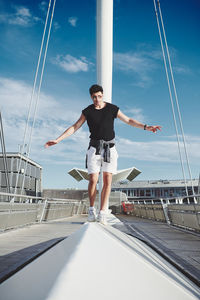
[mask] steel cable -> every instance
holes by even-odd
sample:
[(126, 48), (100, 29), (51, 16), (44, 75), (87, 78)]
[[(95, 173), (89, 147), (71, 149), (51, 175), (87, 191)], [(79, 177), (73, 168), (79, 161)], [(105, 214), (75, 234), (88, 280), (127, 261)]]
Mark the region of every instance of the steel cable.
[(179, 137), (177, 124), (175, 112), (173, 100), (171, 88), (168, 71), (167, 65), (165, 52), (164, 49), (162, 37), (159, 20), (156, 4), (155, 0), (153, 0), (154, 4), (155, 11), (158, 28), (161, 45), (163, 57), (165, 70), (166, 74), (168, 87), (170, 98), (172, 110), (173, 117), (176, 133), (177, 140), (178, 146), (179, 154), (181, 165), (184, 181), (186, 192), (187, 197), (188, 195), (188, 190), (186, 178), (183, 161), (181, 151), (180, 145), (180, 141)]
[(192, 176), (191, 171), (188, 154), (187, 151), (185, 136), (184, 132), (183, 127), (182, 119), (180, 110), (178, 98), (175, 84), (173, 72), (172, 67), (171, 60), (169, 52), (168, 45), (166, 37), (164, 23), (163, 21), (161, 9), (159, 0), (157, 0), (158, 4), (159, 12), (162, 26), (163, 34), (165, 42), (167, 54), (169, 65), (171, 76), (174, 92), (176, 103), (178, 114), (180, 125), (183, 142), (184, 146), (184, 150), (187, 163), (188, 170), (191, 182), (193, 195), (195, 194), (192, 180)]
[[(49, 0), (49, 3), (47, 12), (46, 17), (43, 34), (41, 44), (38, 60), (35, 74), (33, 87), (32, 90), (29, 107), (27, 119), (24, 133), (23, 140), (23, 144), (20, 152), (20, 156), (18, 169), (15, 186), (14, 193), (15, 195), (16, 193), (17, 187), (19, 179), (19, 174), (21, 169), (22, 161), (22, 155), (24, 151), (27, 132), (30, 120), (31, 111), (33, 103), (35, 93), (38, 74), (41, 58), (43, 50), (44, 42), (46, 31), (49, 15), (51, 4), (51, 0)], [(24, 171), (24, 175), (25, 177), (25, 173)]]
[[(40, 92), (43, 78), (44, 70), (46, 59), (47, 52), (49, 43), (50, 36), (52, 25), (53, 18), (54, 16), (54, 12), (55, 8), (56, 0), (54, 0), (52, 11), (49, 28), (48, 33), (45, 50), (42, 67), (39, 84), (36, 101), (34, 111), (33, 121), (32, 123), (31, 130), (29, 138), (27, 156), (27, 158), (29, 158), (31, 147), (33, 130), (35, 125), (36, 116), (38, 104), (40, 96)], [(21, 194), (24, 187), (25, 177), (28, 161), (26, 161), (25, 168), (22, 185), (21, 192)]]

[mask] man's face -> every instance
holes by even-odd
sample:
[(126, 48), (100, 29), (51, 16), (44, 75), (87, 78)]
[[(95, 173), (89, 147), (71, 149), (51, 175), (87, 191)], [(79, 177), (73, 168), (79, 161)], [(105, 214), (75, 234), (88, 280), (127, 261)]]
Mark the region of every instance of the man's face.
[(103, 96), (102, 92), (98, 91), (100, 92), (93, 93), (91, 96), (92, 99), (95, 107), (101, 105), (101, 104), (103, 101)]

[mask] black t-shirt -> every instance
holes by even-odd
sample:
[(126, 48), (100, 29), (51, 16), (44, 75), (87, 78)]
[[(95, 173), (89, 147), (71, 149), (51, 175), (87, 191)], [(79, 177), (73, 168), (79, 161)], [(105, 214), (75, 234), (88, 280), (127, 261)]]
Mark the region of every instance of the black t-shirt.
[(115, 136), (114, 127), (114, 120), (117, 116), (117, 114), (119, 109), (120, 108), (115, 105), (106, 102), (106, 106), (104, 108), (100, 109), (95, 109), (95, 108), (94, 104), (90, 105), (82, 111), (82, 112), (85, 117), (87, 121), (91, 135), (90, 136), (91, 139), (95, 139), (99, 140), (102, 139), (106, 141), (112, 140)]

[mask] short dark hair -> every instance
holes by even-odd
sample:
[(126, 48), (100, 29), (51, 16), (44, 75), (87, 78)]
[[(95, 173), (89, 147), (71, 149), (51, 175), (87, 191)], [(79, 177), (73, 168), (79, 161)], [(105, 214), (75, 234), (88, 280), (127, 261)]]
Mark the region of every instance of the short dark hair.
[(89, 89), (89, 92), (92, 97), (92, 94), (99, 92), (102, 92), (103, 94), (103, 90), (102, 86), (96, 84), (92, 85)]

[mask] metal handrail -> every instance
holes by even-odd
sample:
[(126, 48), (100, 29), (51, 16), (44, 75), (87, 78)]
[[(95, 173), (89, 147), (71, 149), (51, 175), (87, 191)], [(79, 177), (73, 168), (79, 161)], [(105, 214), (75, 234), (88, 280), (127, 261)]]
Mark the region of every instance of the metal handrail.
[(48, 200), (47, 201), (52, 203), (54, 201), (56, 203), (63, 201), (61, 202), (65, 203), (77, 203), (81, 201), (81, 202), (85, 202), (87, 201), (83, 199), (83, 200), (70, 199), (54, 198), (50, 198), (38, 196), (32, 196), (19, 194), (13, 193), (0, 192), (0, 196), (8, 196), (22, 198), (28, 199), (32, 199), (36, 200), (36, 199), (44, 201)]
[(36, 199), (44, 200), (47, 199), (40, 196), (31, 196), (19, 194), (14, 193), (10, 193), (0, 192), (0, 196), (9, 196), (21, 198)]
[[(19, 194), (9, 193), (0, 192), (0, 196), (12, 196), (13, 199), (17, 199), (13, 197), (16, 197), (28, 199), (35, 199), (39, 200), (34, 202), (36, 203), (30, 204), (30, 200), (27, 204), (23, 199), (21, 202), (15, 201), (17, 202), (7, 202), (9, 201), (4, 202), (0, 202), (1, 215), (6, 214), (10, 215), (13, 211), (15, 215), (19, 213), (24, 213), (24, 215), (28, 215), (34, 212), (36, 212), (36, 216), (35, 216), (33, 221), (31, 217), (31, 221), (29, 222), (37, 222), (41, 223), (44, 219), (45, 214), (46, 210), (49, 212), (57, 212), (62, 210), (67, 211), (69, 210), (69, 216), (76, 214), (82, 213), (83, 211), (82, 209), (80, 213), (80, 208), (84, 209), (86, 205), (87, 200), (66, 199), (46, 198), (39, 196), (28, 196)], [(4, 206), (5, 204), (6, 202), (6, 206)], [(64, 215), (62, 216), (65, 216), (65, 212)], [(57, 218), (56, 216), (55, 219)]]
[[(147, 199), (149, 198), (143, 199), (132, 199), (127, 201), (132, 202), (138, 202), (139, 205), (139, 202), (149, 202), (150, 202), (150, 200), (152, 205), (152, 201), (156, 201), (160, 200), (162, 204), (163, 200), (166, 201), (175, 200), (179, 200), (178, 201), (188, 198), (200, 198), (200, 194), (197, 194), (193, 195), (189, 195), (173, 197), (165, 197), (155, 198)], [(200, 204), (198, 203), (191, 203), (194, 204)]]

